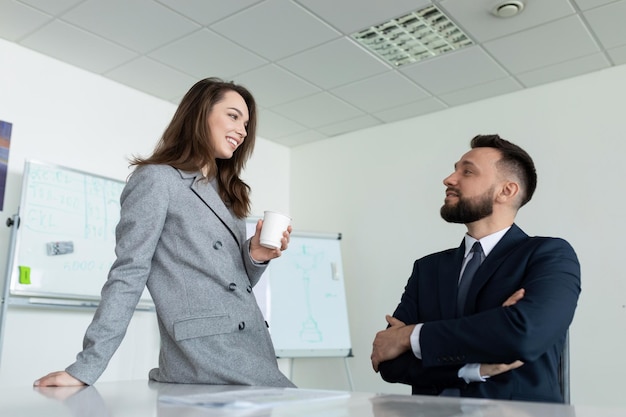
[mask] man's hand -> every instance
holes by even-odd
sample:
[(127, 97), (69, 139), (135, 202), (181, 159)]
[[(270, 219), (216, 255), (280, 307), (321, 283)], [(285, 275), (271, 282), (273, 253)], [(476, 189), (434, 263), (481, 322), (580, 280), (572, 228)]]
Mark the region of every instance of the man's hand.
[(490, 377), (518, 368), (524, 364), (522, 361), (518, 360), (514, 362), (509, 364), (480, 364), (480, 375), (484, 377)]
[(525, 293), (525, 289), (521, 288), (511, 295), (502, 305), (503, 307), (507, 307), (511, 306), (515, 304), (524, 297)]
[(382, 362), (396, 358), (411, 348), (410, 337), (415, 325), (406, 325), (401, 321), (387, 314), (386, 320), (390, 327), (377, 333), (373, 343), (373, 350), (371, 356), (371, 360), (374, 371), (378, 373), (378, 365)]

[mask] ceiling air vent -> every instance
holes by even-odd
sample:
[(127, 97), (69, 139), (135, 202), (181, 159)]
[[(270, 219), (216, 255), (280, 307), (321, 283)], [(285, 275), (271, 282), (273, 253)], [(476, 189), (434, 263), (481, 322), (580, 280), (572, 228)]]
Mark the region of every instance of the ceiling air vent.
[(435, 6), (429, 6), (424, 8), (355, 33), (350, 36), (359, 43), (392, 65), (396, 67), (412, 63), (448, 52), (472, 45), (473, 41), (469, 37)]

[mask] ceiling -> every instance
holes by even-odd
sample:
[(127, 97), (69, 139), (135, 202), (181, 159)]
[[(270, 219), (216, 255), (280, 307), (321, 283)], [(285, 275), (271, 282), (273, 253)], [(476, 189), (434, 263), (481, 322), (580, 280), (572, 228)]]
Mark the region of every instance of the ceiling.
[[(489, 12), (498, 0), (83, 0), (0, 0), (0, 37), (23, 46), (176, 104), (191, 85), (201, 78), (216, 76), (243, 84), (252, 91), (260, 107), (258, 136), (291, 147), (374, 126), (413, 117), (626, 63), (626, 0), (525, 0), (525, 9), (515, 17), (499, 18)], [(434, 3), (474, 41), (474, 46), (399, 67), (387, 64), (351, 39), (350, 34)]]

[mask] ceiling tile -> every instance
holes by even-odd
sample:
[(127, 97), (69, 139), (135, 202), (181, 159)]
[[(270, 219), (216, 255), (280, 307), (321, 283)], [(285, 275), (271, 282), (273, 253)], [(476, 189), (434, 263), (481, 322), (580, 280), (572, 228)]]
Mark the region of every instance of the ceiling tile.
[(506, 78), (489, 82), (479, 85), (441, 95), (441, 100), (451, 106), (460, 105), (481, 100), (488, 98), (505, 94), (520, 90), (522, 87), (518, 82), (511, 78)]
[[(174, 10), (188, 18), (203, 25), (209, 25), (259, 2), (263, 0), (216, 1), (196, 0), (155, 0), (160, 3)], [(46, 0), (38, 0), (41, 1), (48, 1)]]
[(272, 110), (290, 119), (300, 123), (309, 128), (316, 128), (356, 117), (364, 114), (354, 107), (349, 105), (333, 96), (327, 93), (319, 93), (312, 96), (297, 100), (281, 105), (273, 107)]
[(381, 124), (381, 120), (379, 120), (369, 115), (366, 115), (340, 122), (325, 126), (317, 129), (317, 130), (326, 135), (333, 136), (350, 132), (363, 129)]
[(307, 128), (272, 111), (267, 109), (261, 109), (259, 111), (257, 127), (258, 125), (258, 136), (270, 138), (278, 138), (305, 131)]
[(526, 87), (531, 87), (560, 80), (567, 78), (576, 76), (609, 67), (610, 64), (603, 53), (597, 53), (565, 62), (560, 63), (524, 73), (518, 74), (517, 77)]
[(582, 10), (586, 10), (600, 6), (606, 4), (607, 4), (612, 2), (616, 0), (573, 0), (580, 8)]
[(432, 94), (442, 94), (480, 84), (493, 80), (503, 78), (508, 75), (501, 67), (478, 46), (474, 46), (456, 51), (452, 53), (432, 58), (401, 68), (400, 71)]
[[(254, 6), (221, 21), (210, 27), (216, 31), (243, 46), (271, 60), (277, 60), (339, 37), (340, 33), (336, 31), (301, 7), (287, 0), (267, 0), (260, 4)], [(278, 22), (276, 16), (281, 16)]]
[(224, 78), (229, 78), (236, 74), (247, 71), (260, 66), (267, 62), (256, 55), (226, 39), (215, 34), (207, 29), (203, 29), (164, 46), (152, 52), (148, 56), (198, 78), (203, 78), (211, 76), (218, 76)]
[[(178, 38), (199, 28), (197, 24), (185, 18), (163, 6), (150, 0), (135, 0), (131, 1), (121, 0), (87, 0), (63, 15), (62, 19), (115, 42), (126, 45), (136, 51), (145, 53), (165, 43)], [(137, 22), (141, 22), (141, 30), (138, 30)]]
[[(277, 62), (277, 64), (299, 75), (318, 86), (327, 89), (332, 88), (387, 71), (390, 67), (360, 47), (354, 42), (346, 38), (341, 38), (290, 57)], [(319, 63), (323, 63), (324, 70), (320, 71)]]
[(369, 27), (403, 15), (409, 12), (422, 8), (431, 4), (430, 0), (397, 0), (390, 2), (388, 1), (384, 3), (384, 7), (377, 1), (372, 2), (360, 0), (296, 0), (296, 1), (343, 33), (350, 34)]
[(23, 39), (19, 44), (81, 68), (97, 73), (103, 73), (135, 57), (136, 53), (92, 34), (63, 22), (56, 20)]
[(427, 93), (413, 82), (396, 72), (386, 72), (386, 73), (331, 90), (330, 92), (335, 95), (361, 109), (368, 112), (375, 112), (422, 99), (428, 97)]
[(290, 147), (293, 147), (305, 144), (319, 141), (327, 138), (327, 136), (313, 130), (309, 130), (307, 131), (275, 139), (274, 142)]
[[(0, 0), (0, 37), (104, 76), (128, 86), (176, 104), (199, 77), (218, 76), (244, 85), (252, 91), (260, 107), (259, 136), (289, 146), (295, 146), (349, 131), (362, 129), (375, 123), (387, 123), (428, 114), (457, 105), (626, 63), (626, 26), (621, 22), (626, 14), (626, 0), (525, 0), (525, 11), (512, 19), (496, 19), (489, 10), (499, 0), (246, 0), (224, 1), (187, 0)], [(353, 33), (429, 5), (435, 5), (452, 18), (477, 43), (471, 47), (400, 67), (387, 64), (350, 39)]]
[(573, 16), (553, 22), (549, 25), (544, 25), (485, 43), (484, 47), (495, 59), (515, 74), (566, 61), (594, 53), (600, 50), (578, 16)]
[(48, 0), (19, 0), (20, 4), (21, 3), (27, 4), (42, 11), (56, 16), (60, 13), (65, 11), (79, 3), (84, 0), (56, 0), (52, 1)]
[(374, 113), (374, 116), (388, 123), (415, 117), (442, 110), (449, 107), (446, 104), (435, 98), (428, 98), (426, 99)]
[(186, 93), (198, 80), (151, 59), (146, 57), (140, 57), (105, 74), (110, 78), (144, 92), (166, 100), (171, 101), (180, 97)]
[(491, 0), (442, 0), (440, 3), (446, 14), (450, 17), (466, 31), (470, 33), (473, 40), (480, 42), (494, 39), (574, 14), (575, 11), (568, 0), (556, 0), (527, 2), (523, 11), (516, 16), (509, 18), (498, 18), (491, 13), (491, 9), (498, 3)]
[(2, 11), (0, 14), (0, 37), (13, 42), (17, 41), (24, 36), (30, 33), (52, 19), (52, 17), (44, 13), (37, 11), (32, 8), (10, 0), (0, 0), (0, 8)]
[(274, 64), (269, 64), (237, 76), (236, 81), (250, 89), (259, 105), (265, 107), (269, 107), (287, 102), (314, 94), (322, 91), (308, 82), (288, 72)]
[(611, 48), (623, 45), (626, 45), (626, 1), (621, 1), (594, 9), (584, 13), (585, 16), (591, 28), (605, 48)]
[(626, 46), (622, 47), (620, 47), (608, 50), (608, 53), (611, 58), (616, 65), (626, 64)]

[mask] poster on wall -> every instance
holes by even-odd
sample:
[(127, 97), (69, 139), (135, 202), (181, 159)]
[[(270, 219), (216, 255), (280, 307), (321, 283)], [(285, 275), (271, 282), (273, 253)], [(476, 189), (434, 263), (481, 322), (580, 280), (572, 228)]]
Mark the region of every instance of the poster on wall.
[(0, 120), (0, 211), (3, 210), (8, 167), (8, 163), (12, 125), (11, 123)]

